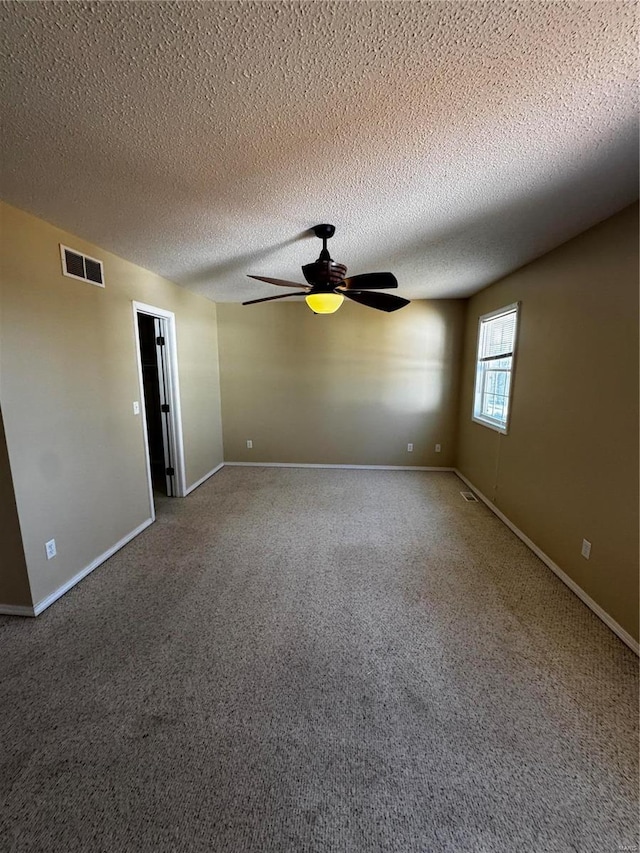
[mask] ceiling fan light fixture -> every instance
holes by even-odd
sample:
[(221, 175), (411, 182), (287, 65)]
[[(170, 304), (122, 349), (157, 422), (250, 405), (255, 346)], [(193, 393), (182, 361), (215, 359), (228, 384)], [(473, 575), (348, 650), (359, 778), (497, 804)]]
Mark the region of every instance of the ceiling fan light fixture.
[(278, 286), (297, 289), (301, 287), (306, 289), (295, 293), (271, 296), (245, 301), (242, 305), (248, 305), (304, 295), (308, 305), (313, 312), (319, 314), (331, 314), (336, 312), (342, 304), (345, 296), (352, 301), (386, 313), (395, 311), (409, 304), (409, 300), (384, 292), (375, 292), (399, 287), (394, 274), (387, 272), (366, 273), (346, 278), (347, 267), (332, 260), (326, 247), (327, 240), (334, 235), (335, 227), (327, 223), (314, 226), (313, 231), (323, 241), (323, 248), (319, 258), (313, 263), (302, 265), (302, 271), (307, 284), (250, 274), (249, 277)]
[(305, 300), (313, 312), (319, 314), (330, 314), (336, 312), (340, 307), (344, 300), (344, 295), (332, 292), (320, 292), (318, 293), (312, 293), (305, 296)]

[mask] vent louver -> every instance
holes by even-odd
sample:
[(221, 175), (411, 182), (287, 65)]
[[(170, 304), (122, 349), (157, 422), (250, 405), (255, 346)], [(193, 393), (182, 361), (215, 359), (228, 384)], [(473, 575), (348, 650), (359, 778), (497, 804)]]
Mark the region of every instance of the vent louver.
[(464, 500), (470, 502), (478, 502), (478, 500), (474, 493), (470, 491), (461, 491), (460, 493)]
[(88, 282), (97, 286), (104, 287), (103, 266), (102, 262), (96, 259), (89, 257), (60, 244), (61, 257), (62, 263), (62, 271), (64, 275), (84, 281)]

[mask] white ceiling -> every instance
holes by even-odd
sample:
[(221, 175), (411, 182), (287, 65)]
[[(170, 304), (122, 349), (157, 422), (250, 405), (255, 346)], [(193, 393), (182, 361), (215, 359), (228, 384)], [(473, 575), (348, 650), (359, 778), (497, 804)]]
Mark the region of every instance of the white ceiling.
[(397, 293), (411, 298), (456, 297), (472, 293), (631, 203), (638, 196), (636, 19), (634, 2), (316, 2), (184, 2), (2, 3), (1, 8), (3, 150), (0, 194), (5, 200), (215, 300), (234, 301), (282, 293), (278, 288), (246, 279), (247, 272), (302, 281), (300, 266), (315, 259), (322, 244), (304, 232), (319, 221), (337, 225), (330, 253), (353, 273), (392, 270), (400, 281)]

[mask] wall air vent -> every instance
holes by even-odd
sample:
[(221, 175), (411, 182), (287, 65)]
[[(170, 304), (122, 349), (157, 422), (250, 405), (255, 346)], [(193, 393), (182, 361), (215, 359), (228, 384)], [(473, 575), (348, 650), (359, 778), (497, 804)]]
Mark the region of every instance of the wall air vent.
[(103, 263), (96, 259), (89, 257), (60, 244), (60, 248), (62, 264), (62, 272), (66, 276), (88, 282), (97, 286), (104, 287)]
[(466, 502), (478, 502), (478, 500), (474, 493), (470, 491), (461, 491), (460, 493)]

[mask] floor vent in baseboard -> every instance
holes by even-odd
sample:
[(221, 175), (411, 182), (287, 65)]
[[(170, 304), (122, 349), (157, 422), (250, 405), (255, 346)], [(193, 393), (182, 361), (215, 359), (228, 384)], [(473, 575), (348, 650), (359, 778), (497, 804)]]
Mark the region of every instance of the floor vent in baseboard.
[(460, 494), (461, 494), (465, 501), (472, 502), (478, 502), (478, 500), (474, 493), (470, 491), (461, 491)]

